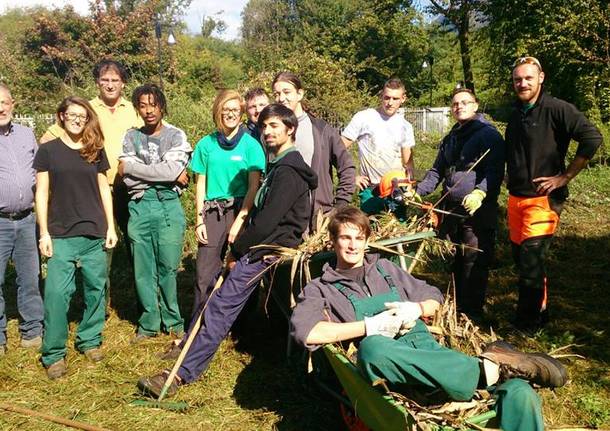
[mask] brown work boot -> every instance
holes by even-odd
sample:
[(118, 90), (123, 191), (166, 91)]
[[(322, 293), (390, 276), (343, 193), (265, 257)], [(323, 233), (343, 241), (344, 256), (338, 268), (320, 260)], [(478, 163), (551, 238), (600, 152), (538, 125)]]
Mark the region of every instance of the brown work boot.
[(42, 335), (41, 337), (40, 335), (30, 339), (26, 339), (22, 338), (20, 342), (21, 347), (26, 348), (35, 348), (37, 349), (41, 347), (42, 343)]
[[(145, 394), (155, 398), (158, 398), (167, 379), (170, 373), (168, 369), (150, 377), (143, 377), (138, 380), (137, 387)], [(176, 394), (179, 384), (179, 377), (177, 375), (167, 390), (165, 397), (170, 397)]]
[(157, 353), (157, 357), (163, 360), (174, 360), (178, 358), (181, 352), (180, 343), (176, 344), (177, 343), (173, 342), (167, 347), (166, 351)]
[(522, 378), (543, 387), (549, 387), (551, 388), (564, 386), (568, 379), (566, 368), (556, 359), (544, 353), (525, 353), (518, 350), (512, 345), (507, 342), (499, 340), (489, 344), (480, 356), (495, 363), (499, 366), (501, 379), (506, 380), (513, 378)]
[(67, 367), (64, 358), (52, 364), (47, 367), (47, 374), (48, 378), (52, 380), (57, 379), (61, 377), (67, 373)]
[(87, 350), (83, 352), (86, 358), (90, 361), (96, 363), (101, 361), (104, 359), (104, 355), (101, 349), (99, 348), (93, 348)]

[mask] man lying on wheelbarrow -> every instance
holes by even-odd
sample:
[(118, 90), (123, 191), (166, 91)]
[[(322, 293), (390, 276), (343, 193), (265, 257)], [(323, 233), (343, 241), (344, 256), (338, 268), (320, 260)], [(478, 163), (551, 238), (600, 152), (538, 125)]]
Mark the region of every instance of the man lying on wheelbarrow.
[(449, 399), (456, 401), (469, 401), (477, 388), (488, 388), (497, 398), (495, 409), (499, 417), (499, 426), (506, 431), (525, 431), (544, 430), (540, 399), (528, 382), (544, 387), (559, 387), (567, 382), (567, 371), (560, 362), (544, 353), (521, 353), (508, 343), (499, 340), (490, 344), (478, 359), (442, 346), (430, 335), (421, 317), (433, 316), (443, 300), (443, 296), (437, 288), (415, 278), (385, 259), (364, 252), (371, 231), (368, 218), (361, 210), (351, 207), (345, 207), (335, 213), (329, 224), (329, 232), (337, 258), (335, 265), (325, 264), (322, 276), (309, 283), (301, 293), (291, 319), (295, 339), (309, 349), (314, 350), (324, 344), (349, 340), (360, 340), (356, 366), (371, 383), (383, 378), (392, 390), (408, 387), (429, 391), (441, 389)]

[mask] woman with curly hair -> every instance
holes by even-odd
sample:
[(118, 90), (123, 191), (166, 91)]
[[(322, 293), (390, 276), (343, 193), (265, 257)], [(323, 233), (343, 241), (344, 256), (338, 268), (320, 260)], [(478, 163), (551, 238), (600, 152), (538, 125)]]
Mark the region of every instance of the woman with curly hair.
[(105, 316), (105, 290), (107, 259), (106, 250), (114, 247), (117, 240), (114, 224), (111, 193), (106, 176), (109, 165), (104, 148), (104, 139), (97, 116), (89, 103), (80, 97), (71, 96), (63, 100), (57, 110), (57, 119), (64, 132), (61, 136), (41, 146), (33, 160), (36, 171), (36, 210), (40, 232), (39, 246), (41, 254), (49, 258), (45, 283), (44, 306), (44, 333), (41, 359), (50, 379), (59, 378), (67, 372), (65, 357), (68, 332), (68, 311), (71, 298), (76, 289), (75, 274), (77, 267), (81, 270), (85, 309), (76, 333), (75, 347), (94, 363), (104, 359), (100, 348)]

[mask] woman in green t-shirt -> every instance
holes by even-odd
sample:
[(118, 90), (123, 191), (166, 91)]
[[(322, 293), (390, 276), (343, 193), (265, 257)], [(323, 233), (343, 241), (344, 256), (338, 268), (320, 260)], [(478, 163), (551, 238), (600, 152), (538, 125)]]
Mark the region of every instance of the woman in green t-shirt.
[(204, 137), (196, 144), (190, 167), (193, 172), (197, 174), (196, 197), (196, 221), (195, 232), (199, 244), (197, 258), (197, 280), (193, 312), (197, 311), (201, 304), (205, 303), (213, 281), (222, 268), (222, 261), (228, 245), (234, 241), (242, 227), (252, 206), (266, 162), (264, 153), (259, 142), (249, 135), (242, 123), (242, 116), (244, 112), (244, 101), (236, 90), (221, 90), (214, 101), (212, 110), (216, 131)]

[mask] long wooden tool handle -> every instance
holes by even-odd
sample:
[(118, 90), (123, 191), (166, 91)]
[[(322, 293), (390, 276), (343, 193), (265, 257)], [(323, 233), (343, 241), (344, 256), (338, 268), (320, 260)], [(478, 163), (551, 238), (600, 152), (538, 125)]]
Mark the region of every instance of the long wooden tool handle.
[(172, 369), (163, 386), (157, 401), (161, 401), (165, 396), (169, 388), (173, 382), (180, 367), (195, 337), (199, 331), (205, 310), (211, 297), (221, 286), (224, 280), (224, 272), (219, 277), (214, 287), (202, 309), (195, 323), (190, 331), (187, 339)]
[(49, 421), (70, 427), (88, 431), (110, 431), (110, 430), (92, 425), (83, 422), (75, 421), (52, 415), (38, 412), (33, 410), (21, 407), (0, 403), (0, 409), (11, 411), (13, 412), (36, 417)]

